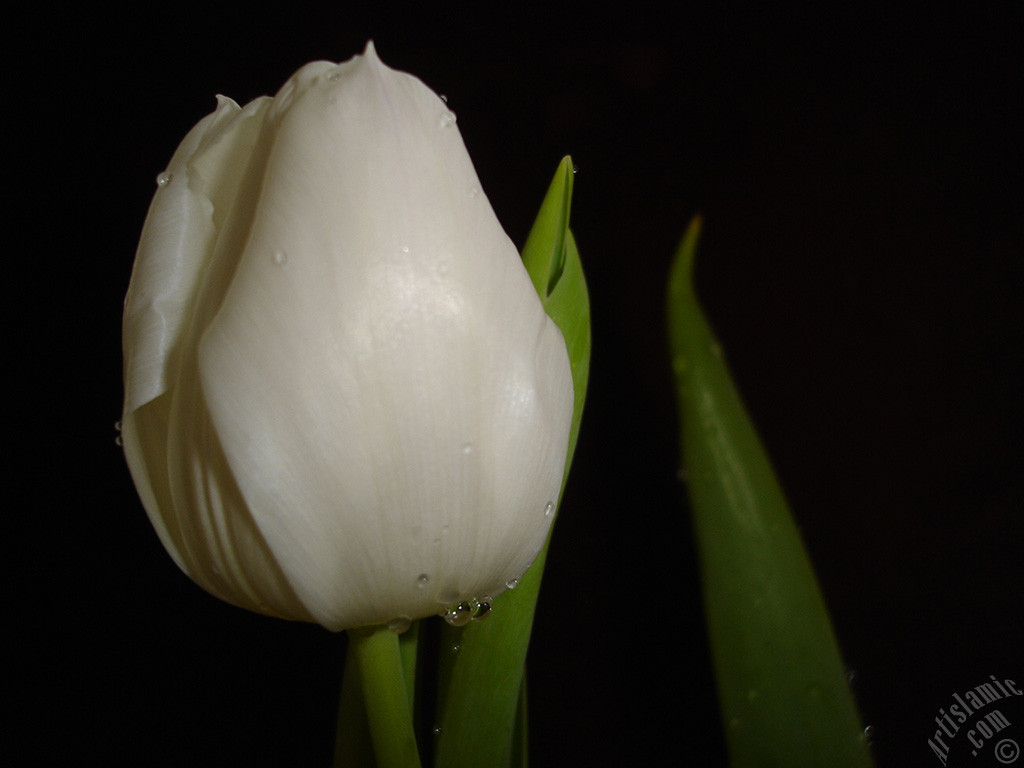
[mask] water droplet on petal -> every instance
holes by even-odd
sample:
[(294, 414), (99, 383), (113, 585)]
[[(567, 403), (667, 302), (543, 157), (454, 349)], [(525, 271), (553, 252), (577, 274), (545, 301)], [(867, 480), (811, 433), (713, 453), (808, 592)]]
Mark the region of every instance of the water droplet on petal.
[(402, 253), (408, 253), (411, 251), (410, 250), (409, 246), (402, 246), (401, 249), (400, 249)]
[(439, 736), (441, 734), (442, 730), (441, 726), (439, 725), (435, 725), (433, 729), (433, 732), (435, 736)]
[(464, 454), (468, 454), (472, 453), (473, 449), (473, 447), (471, 443), (467, 443), (463, 446), (462, 450)]
[(456, 644), (451, 647), (451, 653), (453, 654), (457, 654), (460, 652), (461, 648), (460, 644)]
[(875, 730), (873, 726), (869, 725), (864, 728), (861, 738), (862, 742), (871, 747), (873, 739)]
[(444, 94), (439, 94), (440, 99), (444, 102), (447, 103), (448, 101), (448, 99), (446, 95)]
[(397, 634), (405, 633), (411, 626), (411, 619), (405, 616), (401, 616), (390, 620), (387, 624), (388, 629), (389, 629)]
[(551, 517), (554, 510), (554, 503), (549, 501), (546, 505), (544, 509), (544, 513), (545, 517)]
[(473, 618), (473, 608), (471, 604), (467, 602), (463, 602), (448, 608), (442, 615), (446, 622), (451, 625), (457, 627), (462, 627), (468, 624)]
[(121, 435), (117, 435), (114, 440), (115, 445), (119, 447), (123, 446), (123, 438)]
[(341, 77), (341, 67), (333, 70), (327, 75), (327, 80), (331, 82), (337, 82)]
[(482, 600), (479, 601), (473, 600), (473, 609), (472, 621), (482, 621), (489, 615), (492, 609), (490, 597), (486, 597)]
[(278, 265), (282, 265), (286, 263), (288, 259), (287, 252), (280, 250), (275, 252), (273, 256), (273, 260), (274, 264)]
[(423, 573), (417, 577), (417, 586), (420, 588), (425, 588), (430, 580), (429, 574)]
[(471, 188), (470, 192), (470, 196), (475, 198), (480, 196), (480, 190), (479, 188), (475, 186)]
[(443, 128), (448, 128), (454, 126), (457, 121), (457, 117), (454, 112), (447, 110), (441, 115), (440, 122), (440, 126)]
[(518, 578), (510, 578), (506, 583), (507, 589), (513, 589), (517, 587), (519, 582)]
[(156, 176), (156, 182), (159, 187), (165, 187), (172, 181), (173, 175), (170, 171), (164, 171)]

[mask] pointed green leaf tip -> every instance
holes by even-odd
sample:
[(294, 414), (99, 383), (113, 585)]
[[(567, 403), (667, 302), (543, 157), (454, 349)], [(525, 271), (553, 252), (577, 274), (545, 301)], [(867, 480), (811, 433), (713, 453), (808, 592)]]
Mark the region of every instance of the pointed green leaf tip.
[(683, 291), (693, 291), (693, 279), (696, 257), (696, 251), (702, 228), (702, 218), (698, 213), (691, 220), (678, 247), (676, 257), (671, 268), (669, 284), (670, 298), (678, 297)]
[(732, 767), (781, 766), (868, 767), (872, 762), (861, 736), (861, 727), (827, 611), (810, 562), (774, 471), (734, 384), (719, 345), (699, 305), (693, 287), (693, 271), (701, 221), (695, 217), (683, 238), (670, 271), (668, 290), (669, 339), (681, 421), (681, 447), (700, 564), (706, 614), (725, 735)]
[(523, 251), (524, 264), (542, 301), (550, 296), (562, 276), (568, 251), (569, 223), (574, 176), (573, 163), (567, 155), (560, 163), (553, 180), (549, 188)]
[(523, 261), (546, 312), (560, 329), (567, 347), (574, 385), (574, 411), (563, 484), (567, 478), (575, 448), (587, 390), (591, 349), (591, 330), (589, 295), (576, 243), (569, 225), (575, 170), (571, 157), (566, 155), (558, 166), (523, 250)]
[[(534, 612), (548, 548), (546, 544), (516, 588), (498, 597), (487, 620), (459, 628), (441, 626), (438, 721), (440, 729), (435, 746), (435, 768), (503, 768), (515, 760), (516, 765), (526, 765), (527, 734), (524, 671)], [(559, 328), (567, 346), (574, 386), (574, 410), (560, 497), (561, 501), (575, 448), (587, 389), (591, 343), (589, 298), (579, 256), (569, 225), (574, 170), (570, 157), (561, 160), (524, 248), (523, 261), (547, 314)]]

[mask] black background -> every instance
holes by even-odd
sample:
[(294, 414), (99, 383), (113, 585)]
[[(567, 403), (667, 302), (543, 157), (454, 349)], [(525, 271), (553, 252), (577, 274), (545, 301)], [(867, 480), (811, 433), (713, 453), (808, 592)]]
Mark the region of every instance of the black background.
[(9, 78), (28, 95), (10, 102), (10, 121), (25, 130), (7, 161), (31, 161), (19, 199), (29, 204), (7, 226), (31, 233), (30, 259), (11, 254), (24, 303), (9, 327), (23, 399), (11, 405), (19, 433), (30, 435), (9, 482), (30, 492), (9, 515), (31, 525), (9, 543), (16, 632), (30, 649), (12, 660), (31, 753), (45, 766), (98, 757), (107, 765), (322, 766), (329, 762), (343, 639), (320, 629), (255, 616), (213, 600), (179, 573), (149, 527), (114, 438), (121, 405), (119, 311), (155, 178), (187, 130), (212, 108), (218, 91), (242, 103), (276, 89), (309, 59), (347, 60), (373, 38), (382, 59), (446, 94), (487, 193), (512, 239), (521, 245), (558, 160), (570, 153), (578, 167), (572, 219), (592, 295), (594, 349), (590, 391), (577, 457), (553, 543), (529, 655), (533, 766), (661, 764), (665, 744), (682, 764), (725, 765), (686, 509), (676, 478), (675, 414), (664, 337), (663, 292), (668, 260), (691, 214), (706, 217), (697, 287), (785, 486), (825, 592), (879, 767), (937, 764), (926, 744), (940, 706), (993, 675), (1021, 682), (1021, 420), (1016, 364), (1021, 340), (1022, 244), (1020, 11), (1015, 3), (916, 12), (794, 3), (762, 8), (687, 3), (663, 12), (633, 2), (615, 14), (507, 5), (502, 13), (458, 3), (420, 3), (414, 11), (381, 4), (291, 2), (275, 8), (147, 4), (46, 14), (20, 30), (34, 52)]

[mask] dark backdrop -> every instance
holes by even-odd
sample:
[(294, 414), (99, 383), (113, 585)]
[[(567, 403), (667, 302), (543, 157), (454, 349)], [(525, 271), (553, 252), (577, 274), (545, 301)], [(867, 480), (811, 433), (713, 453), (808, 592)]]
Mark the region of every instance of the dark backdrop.
[(121, 404), (119, 313), (154, 179), (187, 129), (213, 108), (215, 92), (243, 102), (276, 89), (309, 59), (349, 59), (372, 37), (383, 60), (447, 95), (488, 195), (512, 239), (521, 245), (559, 158), (570, 152), (578, 166), (572, 221), (592, 292), (594, 341), (591, 386), (576, 462), (554, 538), (530, 654), (533, 766), (661, 765), (666, 743), (682, 764), (725, 765), (685, 504), (676, 481), (675, 412), (664, 345), (663, 285), (671, 252), (693, 212), (706, 217), (697, 286), (791, 501), (827, 597), (879, 766), (935, 765), (926, 741), (953, 695), (995, 676), (1021, 681), (1021, 419), (1018, 403), (1022, 237), (1020, 6), (973, 5), (969, 11), (823, 10), (818, 3), (709, 11), (705, 2), (657, 12), (633, 2), (616, 14), (504, 6), (499, 14), (469, 4), (423, 3), (412, 13), (373, 4), (292, 2), (273, 9), (153, 4), (47, 12), (17, 32), (33, 50), (8, 78), (33, 94), (10, 105), (9, 120), (25, 130), (8, 159), (33, 161), (21, 196), (30, 208), (7, 225), (32, 234), (31, 258), (10, 258), (34, 271), (16, 289), (27, 300), (8, 329), (25, 346), (12, 377), (29, 391), (12, 408), (31, 449), (19, 452), (12, 483), (31, 491), (9, 514), (32, 527), (13, 541), (15, 628), (30, 650), (9, 661), (29, 686), (21, 698), (39, 765), (76, 764), (91, 755), (112, 766), (324, 766), (329, 760), (343, 637), (249, 614), (211, 599), (179, 573), (149, 527), (114, 439)]

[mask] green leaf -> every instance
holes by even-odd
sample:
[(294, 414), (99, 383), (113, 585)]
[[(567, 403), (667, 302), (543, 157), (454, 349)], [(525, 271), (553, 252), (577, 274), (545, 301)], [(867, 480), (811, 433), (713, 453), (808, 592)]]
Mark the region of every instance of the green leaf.
[(678, 396), (683, 462), (699, 554), (706, 614), (723, 723), (732, 766), (742, 768), (757, 766), (870, 766), (872, 761), (863, 740), (859, 719), (822, 595), (799, 533), (773, 469), (732, 380), (719, 345), (699, 305), (693, 287), (694, 261), (701, 219), (695, 218), (686, 232), (671, 269), (668, 296), (669, 341)]
[[(496, 599), (490, 617), (462, 629), (442, 626), (438, 713), (440, 730), (435, 747), (435, 765), (439, 768), (501, 768), (511, 763), (514, 743), (526, 744), (526, 723), (516, 726), (526, 656), (547, 548), (546, 544), (517, 587)], [(568, 350), (574, 385), (574, 411), (562, 486), (563, 492), (576, 444), (587, 386), (590, 354), (590, 325), (589, 300), (578, 252), (568, 227), (573, 179), (572, 159), (565, 157), (560, 164), (524, 248), (523, 260), (546, 311), (562, 332)]]
[(529, 760), (528, 713), (527, 674), (524, 672), (520, 691), (516, 716), (511, 759), (510, 764), (511, 768), (528, 768)]

